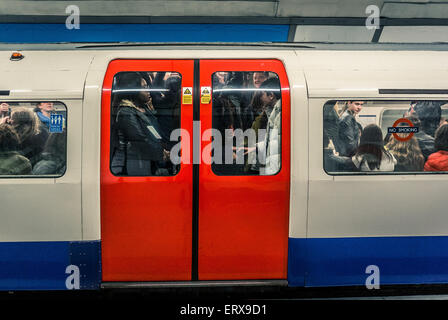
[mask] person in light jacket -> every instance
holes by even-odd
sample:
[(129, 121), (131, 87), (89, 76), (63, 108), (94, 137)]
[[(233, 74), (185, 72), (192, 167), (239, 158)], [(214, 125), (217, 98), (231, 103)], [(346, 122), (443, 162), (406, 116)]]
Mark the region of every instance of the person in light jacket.
[(280, 171), (281, 161), (281, 92), (279, 80), (276, 78), (270, 78), (261, 84), (260, 89), (264, 89), (261, 93), (261, 99), (265, 106), (267, 118), (266, 133), (264, 140), (257, 143), (258, 152), (263, 156), (261, 158), (260, 175), (274, 175)]
[(358, 170), (363, 172), (376, 171), (393, 171), (397, 162), (392, 154), (384, 148), (384, 145), (381, 128), (374, 124), (370, 124), (364, 128), (360, 138), (360, 143), (355, 154), (351, 159)]

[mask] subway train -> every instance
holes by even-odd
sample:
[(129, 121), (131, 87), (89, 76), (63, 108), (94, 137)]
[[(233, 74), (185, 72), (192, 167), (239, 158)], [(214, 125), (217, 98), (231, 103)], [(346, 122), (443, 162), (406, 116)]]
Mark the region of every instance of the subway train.
[[(0, 149), (0, 290), (99, 290), (103, 288), (266, 285), (297, 287), (314, 287), (448, 283), (448, 210), (443, 200), (448, 186), (448, 169), (430, 167), (436, 156), (446, 156), (443, 145), (444, 120), (448, 115), (448, 45), (439, 44), (415, 45), (382, 44), (83, 44), (0, 45)], [(358, 167), (354, 161), (365, 144), (380, 151), (380, 164), (363, 157)], [(350, 167), (327, 166), (328, 154)], [(393, 143), (403, 140), (404, 148), (416, 157), (394, 150)], [(254, 144), (246, 132), (256, 132)], [(241, 145), (235, 142), (242, 133)]]

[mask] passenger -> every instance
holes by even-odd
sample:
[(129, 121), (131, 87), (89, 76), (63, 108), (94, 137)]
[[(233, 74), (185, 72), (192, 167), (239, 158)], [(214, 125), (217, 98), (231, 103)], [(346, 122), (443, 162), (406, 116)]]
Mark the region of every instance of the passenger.
[(362, 130), (362, 126), (356, 121), (355, 117), (362, 109), (364, 102), (362, 101), (347, 101), (345, 108), (345, 110), (341, 116), (339, 122), (339, 142), (340, 152), (339, 152), (341, 156), (353, 156), (356, 151), (359, 144), (359, 140)]
[(327, 134), (329, 139), (332, 141), (335, 148), (335, 151), (339, 153), (341, 149), (339, 145), (339, 117), (337, 112), (335, 108), (336, 108), (337, 102), (333, 102), (325, 103), (323, 112), (324, 116), (324, 130)]
[[(5, 102), (4, 102), (0, 104), (0, 123), (2, 123), (7, 122), (10, 116), (10, 112), (11, 110), (9, 104)], [(8, 119), (6, 119), (7, 117)]]
[(223, 88), (223, 87), (227, 85), (227, 81), (229, 77), (229, 72), (215, 72), (213, 76), (213, 88), (214, 90)]
[(443, 125), (448, 124), (448, 119), (447, 119), (443, 117), (444, 118), (441, 118), (439, 125), (439, 127)]
[(323, 143), (324, 147), (324, 167), (327, 172), (349, 172), (356, 171), (356, 168), (353, 163), (351, 158), (347, 157), (339, 156), (333, 147), (332, 139), (329, 139), (328, 135), (324, 132), (324, 139)]
[(18, 107), (13, 110), (11, 116), (11, 123), (14, 129), (17, 133), (20, 141), (20, 151), (22, 155), (29, 159), (33, 167), (40, 159), (40, 157), (48, 137), (48, 132), (42, 127), (36, 114), (30, 109), (23, 107)]
[(155, 110), (152, 104), (147, 82), (142, 75), (136, 72), (128, 72), (121, 75), (118, 84), (119, 89), (129, 89), (126, 93), (120, 95), (116, 117), (116, 124), (114, 127), (117, 131), (119, 143), (118, 148), (114, 151), (112, 161), (112, 172), (115, 174), (121, 174), (133, 176), (162, 175), (170, 174), (163, 168), (163, 162), (169, 160), (169, 151), (165, 148), (169, 144), (164, 138), (155, 114)]
[(424, 171), (448, 171), (448, 123), (438, 128), (435, 134), (435, 147), (437, 151), (429, 156), (426, 162), (424, 167)]
[(54, 104), (51, 102), (39, 102), (34, 110), (40, 121), (48, 130), (50, 126), (50, 115), (54, 110)]
[(0, 175), (26, 175), (31, 174), (32, 167), (30, 162), (27, 158), (23, 156), (18, 152), (19, 148), (19, 137), (12, 127), (8, 124), (4, 123), (0, 125)]
[[(255, 137), (255, 141), (259, 142), (265, 138), (265, 136), (263, 136), (259, 133), (260, 129), (267, 129), (268, 117), (267, 113), (268, 111), (266, 107), (261, 107), (260, 110), (261, 110), (254, 120), (250, 129), (254, 131)], [(245, 145), (249, 147), (247, 148), (248, 152), (248, 156), (245, 160), (245, 164), (244, 171), (247, 173), (253, 173), (259, 174), (260, 168), (260, 163), (256, 157), (255, 146), (250, 146), (246, 138)], [(263, 101), (261, 99), (262, 94), (260, 93), (254, 97), (259, 97), (260, 101), (259, 103), (263, 104)]]
[[(152, 102), (157, 112), (156, 116), (163, 134), (168, 140), (168, 142), (172, 131), (180, 127), (180, 116), (181, 94), (181, 78), (173, 74), (165, 81), (163, 81), (163, 86), (159, 92), (155, 90), (151, 92), (151, 97), (158, 96), (158, 100)], [(161, 94), (162, 90), (166, 90)], [(173, 142), (174, 146), (177, 142)]]
[(62, 174), (65, 172), (66, 164), (66, 129), (61, 133), (51, 133), (48, 138), (41, 156), (41, 160), (35, 164), (32, 170), (32, 174), (36, 175), (57, 174)]
[(441, 106), (447, 103), (446, 101), (417, 101), (414, 106), (411, 106), (411, 110), (416, 113), (421, 122), (421, 127), (423, 131), (433, 137), (434, 137), (435, 132), (438, 127), (440, 123), (441, 115)]
[(406, 118), (411, 121), (414, 126), (415, 127), (420, 128), (418, 132), (414, 133), (414, 136), (417, 140), (422, 153), (424, 157), (424, 159), (425, 163), (429, 156), (430, 155), (436, 151), (435, 149), (435, 145), (434, 138), (423, 131), (420, 120), (417, 115), (416, 113), (412, 113)]
[[(226, 163), (226, 154), (227, 150), (226, 145), (236, 146), (235, 145), (233, 130), (238, 129), (238, 119), (235, 106), (232, 103), (229, 98), (222, 94), (213, 96), (212, 124), (214, 129), (217, 129), (220, 133), (221, 139), (213, 142), (213, 149), (220, 148), (222, 159), (215, 159), (216, 162), (213, 165), (213, 170), (217, 173), (223, 175), (233, 175), (242, 173), (244, 165), (242, 163), (241, 165), (233, 163)], [(222, 145), (220, 146), (216, 145), (216, 141), (221, 141)], [(233, 155), (233, 160), (236, 160), (236, 154)], [(228, 131), (229, 129), (231, 133), (229, 136)]]
[(360, 138), (360, 143), (352, 160), (357, 169), (363, 172), (374, 171), (394, 171), (394, 167), (397, 162), (393, 155), (386, 150), (384, 146), (381, 128), (374, 124), (370, 124), (364, 128)]
[(260, 88), (260, 87), (264, 81), (266, 81), (269, 77), (269, 72), (254, 72), (253, 75), (253, 86), (256, 88)]
[[(395, 166), (394, 171), (399, 172), (408, 172), (423, 171), (425, 160), (419, 145), (418, 140), (413, 136), (410, 140), (402, 141), (398, 140), (392, 135), (389, 140), (385, 147), (394, 157), (397, 161), (397, 164)], [(405, 137), (409, 134), (397, 133), (399, 137)]]
[(281, 142), (281, 92), (279, 80), (275, 78), (271, 78), (263, 82), (259, 89), (264, 89), (261, 92), (261, 99), (264, 103), (267, 117), (266, 134), (264, 141), (258, 142), (257, 145), (258, 152), (265, 155), (265, 163), (260, 163), (260, 175), (271, 175), (275, 174), (280, 170)]
[[(255, 118), (261, 114), (263, 110), (263, 104), (260, 99), (261, 96), (259, 91), (255, 90), (248, 90), (243, 92), (241, 106), (242, 104), (242, 117), (241, 115), (244, 130), (251, 128)], [(261, 84), (269, 78), (269, 72), (254, 72), (251, 78), (251, 81), (246, 89), (252, 89), (250, 88), (259, 89)]]

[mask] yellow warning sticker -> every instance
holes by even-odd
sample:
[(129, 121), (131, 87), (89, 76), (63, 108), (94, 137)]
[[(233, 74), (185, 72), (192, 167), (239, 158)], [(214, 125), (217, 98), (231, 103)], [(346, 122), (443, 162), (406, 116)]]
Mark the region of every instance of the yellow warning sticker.
[(191, 104), (193, 103), (192, 90), (193, 92), (192, 87), (184, 87), (182, 91), (183, 92), (182, 99), (182, 103), (185, 104)]
[(209, 104), (211, 100), (211, 87), (201, 87), (201, 104)]

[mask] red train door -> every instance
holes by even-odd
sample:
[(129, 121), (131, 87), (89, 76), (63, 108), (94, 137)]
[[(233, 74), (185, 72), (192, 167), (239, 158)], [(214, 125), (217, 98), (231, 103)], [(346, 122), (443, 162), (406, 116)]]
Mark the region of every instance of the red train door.
[[(274, 279), (287, 279), (287, 251), (289, 207), (290, 147), (290, 101), (288, 80), (282, 62), (275, 60), (202, 60), (200, 66), (201, 87), (206, 90), (212, 88), (213, 100), (201, 99), (200, 111), (201, 127), (203, 139), (202, 151), (210, 144), (210, 138), (205, 135), (206, 130), (213, 128), (218, 130), (242, 128), (246, 130), (259, 129), (262, 117), (258, 116), (267, 103), (271, 105), (266, 118), (274, 119), (278, 127), (277, 140), (280, 144), (277, 149), (280, 156), (266, 156), (264, 168), (257, 167), (257, 163), (249, 165), (248, 156), (240, 166), (230, 156), (228, 165), (224, 158), (221, 165), (201, 163), (199, 174), (199, 213), (198, 268), (199, 280)], [(257, 144), (272, 140), (272, 131), (270, 136), (269, 130), (263, 139), (259, 134)], [(248, 112), (243, 112), (252, 104), (253, 118), (248, 120)], [(255, 108), (257, 99), (265, 99)], [(256, 96), (266, 91), (270, 93), (264, 96)], [(247, 153), (248, 147), (245, 142), (243, 151)], [(247, 115), (240, 121), (238, 114)], [(262, 86), (267, 83), (271, 82), (271, 86)]]
[[(169, 75), (171, 87), (193, 88), (193, 60), (115, 60), (110, 63), (104, 80), (102, 100), (101, 189), (102, 281), (136, 281), (191, 280), (192, 240), (192, 168), (191, 161), (185, 161), (175, 168), (163, 160), (164, 152), (169, 146), (160, 147), (159, 140), (166, 128), (180, 128), (192, 133), (193, 111), (191, 93), (184, 96), (174, 96), (169, 86), (159, 86), (156, 82), (163, 82)], [(164, 120), (157, 126), (149, 120), (153, 116), (150, 111), (140, 112), (136, 105), (143, 100), (147, 106), (159, 104), (165, 106), (156, 116)], [(187, 153), (191, 142), (187, 137), (181, 141), (181, 149)], [(147, 135), (153, 139), (152, 145), (140, 137), (144, 130), (148, 130)], [(152, 98), (136, 96), (135, 93), (143, 90), (150, 93)], [(147, 155), (145, 149), (151, 149), (153, 154), (161, 153), (156, 156)], [(148, 87), (148, 82), (153, 82), (152, 86)]]
[[(104, 281), (140, 281), (286, 279), (287, 274), (287, 254), (290, 162), (290, 102), (288, 81), (282, 62), (275, 60), (115, 60), (110, 63), (104, 80), (102, 99), (101, 193), (102, 275)], [(163, 144), (169, 133), (175, 128), (183, 130), (180, 146), (181, 164), (172, 164), (179, 143)], [(248, 133), (242, 144), (238, 144), (238, 133)], [(182, 91), (174, 97), (171, 89), (177, 85)], [(256, 132), (254, 140), (249, 137), (253, 128)], [(150, 105), (156, 106), (156, 113), (148, 110)], [(157, 125), (151, 122), (152, 117), (158, 118)], [(265, 160), (259, 158), (263, 148)], [(146, 132), (146, 139), (141, 138), (142, 131)], [(168, 161), (166, 151), (171, 151)], [(215, 145), (211, 148), (212, 135)]]

